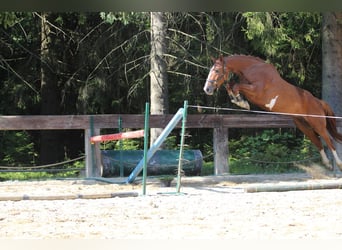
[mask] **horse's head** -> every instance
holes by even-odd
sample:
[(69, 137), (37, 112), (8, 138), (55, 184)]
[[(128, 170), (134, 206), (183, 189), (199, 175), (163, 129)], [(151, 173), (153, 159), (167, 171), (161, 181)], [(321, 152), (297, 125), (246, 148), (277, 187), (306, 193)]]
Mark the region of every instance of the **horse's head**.
[(204, 92), (208, 95), (213, 95), (214, 91), (220, 87), (227, 79), (228, 75), (229, 72), (225, 69), (224, 60), (222, 56), (221, 55), (218, 59), (212, 58), (211, 59), (213, 60), (214, 64), (211, 68), (204, 86)]

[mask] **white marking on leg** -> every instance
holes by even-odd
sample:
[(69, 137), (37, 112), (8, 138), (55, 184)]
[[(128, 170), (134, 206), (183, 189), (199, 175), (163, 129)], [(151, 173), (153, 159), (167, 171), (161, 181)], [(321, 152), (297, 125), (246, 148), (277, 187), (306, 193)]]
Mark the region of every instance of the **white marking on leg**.
[(272, 109), (276, 103), (278, 97), (279, 97), (277, 94), (277, 96), (272, 99), (271, 99), (270, 103), (266, 104), (265, 105), (266, 108), (269, 108), (269, 110), (273, 110)]
[(342, 167), (342, 162), (338, 156), (336, 151), (334, 149), (332, 152), (335, 159), (336, 163), (339, 167)]
[(328, 158), (324, 150), (322, 150), (324, 149), (320, 150), (320, 154), (322, 159), (323, 164), (327, 166), (328, 167), (330, 167), (330, 163)]

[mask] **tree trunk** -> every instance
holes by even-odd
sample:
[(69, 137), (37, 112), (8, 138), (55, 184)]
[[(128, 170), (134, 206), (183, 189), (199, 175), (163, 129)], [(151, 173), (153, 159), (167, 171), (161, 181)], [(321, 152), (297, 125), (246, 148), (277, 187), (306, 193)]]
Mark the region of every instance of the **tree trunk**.
[[(322, 45), (322, 65), (322, 98), (329, 103), (336, 115), (337, 116), (342, 116), (342, 105), (341, 101), (342, 91), (342, 12), (327, 12), (323, 14)], [(342, 144), (336, 144), (337, 151), (340, 156), (342, 156)], [(339, 128), (340, 133), (342, 128)]]
[[(52, 66), (52, 60), (50, 48), (51, 44), (50, 31), (50, 27), (47, 21), (48, 15), (43, 13), (41, 20), (41, 115), (55, 115), (59, 114), (58, 88), (57, 83), (56, 74), (51, 70), (55, 67)], [(60, 142), (61, 139), (59, 134), (63, 131), (41, 130), (40, 153), (40, 164), (44, 164), (53, 163), (63, 159), (63, 147)]]
[[(151, 90), (150, 94), (151, 104), (151, 114), (167, 114), (169, 109), (168, 106), (168, 87), (167, 70), (167, 66), (165, 61), (164, 56), (167, 47), (166, 42), (166, 30), (164, 16), (165, 14), (161, 12), (151, 12), (151, 59), (150, 82), (150, 86)], [(158, 137), (161, 133), (163, 129), (161, 128), (156, 128), (151, 130), (150, 141), (151, 145)]]

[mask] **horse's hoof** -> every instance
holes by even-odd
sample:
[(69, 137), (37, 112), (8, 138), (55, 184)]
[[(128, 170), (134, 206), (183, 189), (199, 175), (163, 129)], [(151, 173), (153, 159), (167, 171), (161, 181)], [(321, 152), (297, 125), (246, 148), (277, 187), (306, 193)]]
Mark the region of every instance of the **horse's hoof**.
[(248, 102), (245, 101), (243, 105), (243, 109), (244, 108), (248, 110), (250, 110), (250, 106)]
[(337, 164), (337, 165), (342, 172), (342, 164)]
[(333, 171), (333, 165), (329, 163), (324, 163), (324, 165), (326, 168), (327, 169), (330, 171)]
[(231, 102), (240, 107), (245, 109), (250, 110), (250, 106), (248, 102), (246, 101), (240, 101), (232, 100)]

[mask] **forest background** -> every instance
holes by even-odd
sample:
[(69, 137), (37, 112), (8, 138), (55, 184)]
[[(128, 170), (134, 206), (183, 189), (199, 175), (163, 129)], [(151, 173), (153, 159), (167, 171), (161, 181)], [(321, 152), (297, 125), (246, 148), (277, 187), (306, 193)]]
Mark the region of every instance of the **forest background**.
[[(156, 105), (153, 92), (152, 75), (154, 47), (157, 42), (153, 37), (153, 13), (147, 12), (46, 12), (0, 12), (0, 115), (135, 114), (144, 114), (145, 102)], [(226, 107), (237, 108), (230, 101), (224, 90), (218, 91), (215, 96), (206, 96), (202, 89), (212, 62), (210, 56), (238, 54), (246, 54), (260, 57), (275, 65), (284, 79), (295, 85), (308, 90), (317, 97), (326, 99), (337, 114), (342, 114), (342, 108), (339, 99), (342, 87), (341, 81), (331, 80), (325, 81), (324, 68), (336, 71), (335, 78), (341, 80), (341, 38), (338, 46), (324, 41), (332, 41), (341, 34), (341, 13), (297, 12), (164, 12), (159, 14), (160, 27), (163, 34), (162, 54), (157, 57), (161, 62), (164, 85), (167, 95), (162, 96), (159, 101), (164, 108), (162, 112), (173, 114), (182, 106), (184, 100), (188, 100), (189, 104), (216, 107)], [(84, 131), (0, 131), (0, 165), (18, 166), (48, 164), (78, 157), (84, 153)], [(212, 131), (208, 129), (189, 129), (188, 147), (199, 149), (206, 155), (212, 154)], [(261, 134), (258, 130), (235, 129), (230, 131), (229, 136), (233, 146), (245, 147), (244, 156), (251, 156), (250, 140), (241, 141), (241, 139)], [(301, 148), (305, 139), (297, 130), (293, 130), (283, 136), (286, 140), (285, 147), (289, 148), (298, 137)], [(174, 132), (171, 142), (167, 143), (167, 147), (176, 148), (178, 133)], [(263, 141), (269, 144), (265, 137), (280, 141), (278, 136), (262, 133)], [(324, 45), (335, 46), (335, 52), (327, 55)], [(200, 110), (204, 113), (231, 113), (226, 111)], [(189, 109), (189, 113), (199, 113), (197, 109)], [(282, 147), (280, 151), (285, 155), (289, 153)], [(323, 32), (327, 26), (331, 32)]]

